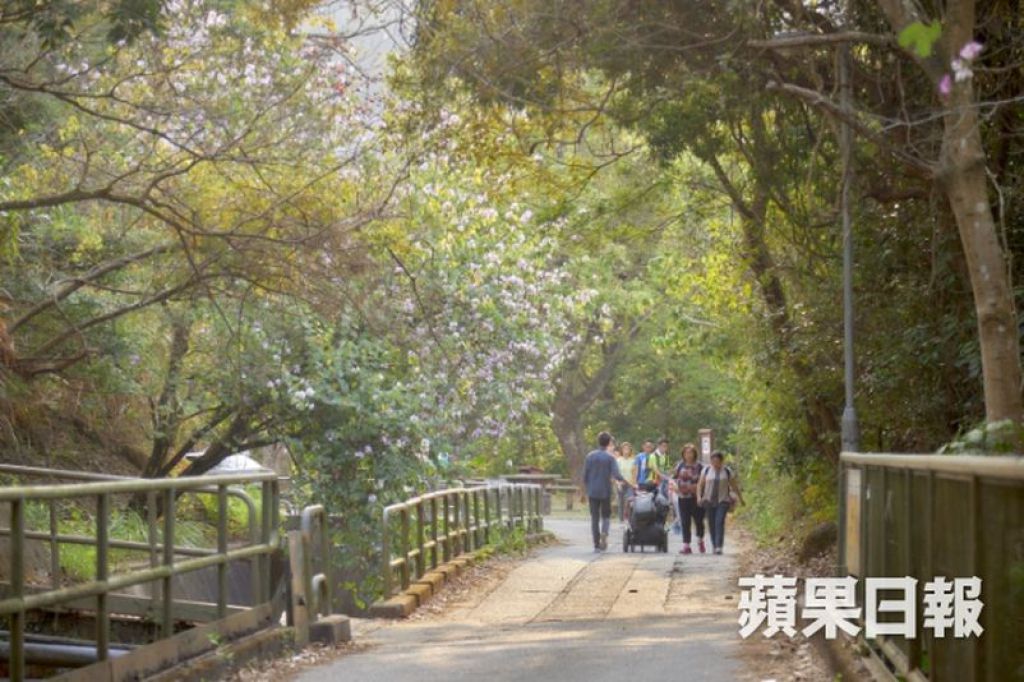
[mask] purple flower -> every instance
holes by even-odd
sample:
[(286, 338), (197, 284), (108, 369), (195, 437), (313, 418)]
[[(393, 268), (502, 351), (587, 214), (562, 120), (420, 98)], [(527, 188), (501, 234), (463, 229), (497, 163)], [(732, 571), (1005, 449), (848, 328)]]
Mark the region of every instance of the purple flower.
[(953, 82), (951, 75), (947, 73), (948, 74), (944, 74), (938, 85), (939, 93), (943, 96), (947, 96), (951, 93)]
[(964, 45), (961, 49), (959, 54), (962, 59), (970, 61), (976, 58), (985, 47), (980, 43), (972, 40)]

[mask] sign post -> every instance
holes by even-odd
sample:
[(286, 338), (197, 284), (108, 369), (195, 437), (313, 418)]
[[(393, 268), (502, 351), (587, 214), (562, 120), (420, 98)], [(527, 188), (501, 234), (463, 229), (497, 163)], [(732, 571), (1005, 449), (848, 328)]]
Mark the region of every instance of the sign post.
[(705, 465), (709, 465), (711, 453), (713, 452), (714, 441), (713, 430), (705, 428), (698, 431), (700, 460)]

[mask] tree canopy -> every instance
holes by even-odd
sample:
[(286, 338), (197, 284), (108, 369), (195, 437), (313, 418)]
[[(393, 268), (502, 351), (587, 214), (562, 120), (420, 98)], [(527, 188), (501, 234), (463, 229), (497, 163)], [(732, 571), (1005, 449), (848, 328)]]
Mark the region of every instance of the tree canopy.
[[(290, 446), (302, 493), (345, 513), (352, 563), (370, 561), (374, 547), (365, 530), (377, 505), (448, 479), (537, 465), (573, 476), (602, 428), (633, 442), (666, 435), (678, 446), (709, 426), (763, 489), (785, 489), (822, 515), (830, 510), (842, 407), (841, 127), (852, 129), (852, 211), (855, 254), (857, 398), (865, 451), (1017, 449), (1021, 416), (1018, 291), (1022, 247), (1022, 15), (1014, 3), (970, 2), (916, 8), (887, 0), (815, 3), (483, 1), (353, 4), (343, 12), (310, 1), (139, 0), (41, 3), (21, 0), (0, 7), (0, 442), (4, 459), (83, 467), (94, 463), (148, 476), (202, 474), (232, 452), (276, 442)], [(357, 50), (374, 30), (388, 36), (386, 73), (368, 73)], [(840, 59), (849, 59), (849, 107), (841, 96)]]

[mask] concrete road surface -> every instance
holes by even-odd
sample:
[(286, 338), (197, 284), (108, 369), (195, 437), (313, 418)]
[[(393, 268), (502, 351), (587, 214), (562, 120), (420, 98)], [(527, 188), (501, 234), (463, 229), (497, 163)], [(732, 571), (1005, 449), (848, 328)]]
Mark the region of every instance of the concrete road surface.
[(511, 571), (497, 587), (438, 619), (397, 623), (356, 633), (359, 641), (372, 646), (297, 676), (302, 682), (338, 682), (345, 680), (404, 682), (467, 680), (501, 681), (512, 680), (575, 682), (678, 679), (690, 682), (735, 680), (740, 674), (736, 575), (735, 559), (727, 545), (725, 555), (678, 555), (679, 536), (671, 536), (670, 553), (622, 553), (620, 525), (614, 523), (608, 553), (593, 554), (588, 521), (551, 519), (544, 522), (564, 543), (542, 549)]

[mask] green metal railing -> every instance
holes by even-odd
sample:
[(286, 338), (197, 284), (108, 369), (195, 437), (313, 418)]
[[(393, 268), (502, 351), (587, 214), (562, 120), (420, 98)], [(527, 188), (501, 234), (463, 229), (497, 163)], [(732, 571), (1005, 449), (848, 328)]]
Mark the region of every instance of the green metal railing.
[[(316, 504), (304, 508), (300, 518), (300, 528), (303, 544), (302, 561), (303, 580), (310, 598), (309, 613), (313, 615), (319, 614), (325, 616), (331, 615), (332, 605), (332, 596), (329, 575), (329, 552), (330, 548), (328, 526), (328, 517), (324, 505)], [(314, 541), (317, 546), (317, 560), (314, 562)], [(314, 573), (314, 564), (321, 569)]]
[[(897, 673), (909, 680), (938, 682), (1024, 679), (1024, 650), (1020, 639), (1024, 624), (1024, 457), (996, 456), (895, 455), (843, 453), (840, 508), (840, 571), (859, 577), (862, 605), (864, 577), (912, 577), (918, 579), (917, 638), (889, 637), (866, 641)], [(968, 638), (936, 637), (924, 626), (921, 599), (924, 584), (939, 576), (950, 579), (976, 576), (982, 578), (981, 636)]]
[[(382, 515), (382, 573), (385, 599), (409, 587), (411, 583), (442, 563), (484, 546), (493, 540), (492, 530), (500, 527), (508, 529), (520, 528), (529, 533), (542, 531), (541, 501), (542, 489), (539, 485), (499, 484), (491, 486), (462, 487), (432, 492), (384, 508)], [(392, 528), (397, 517), (398, 530)]]
[[(17, 486), (0, 488), (0, 504), (10, 505), (10, 527), (6, 531), (10, 545), (10, 596), (0, 601), (0, 617), (6, 617), (9, 623), (10, 643), (9, 669), (14, 680), (24, 680), (26, 612), (36, 609), (57, 607), (82, 598), (95, 598), (95, 646), (97, 660), (107, 660), (110, 652), (110, 611), (108, 599), (111, 592), (146, 583), (159, 582), (161, 607), (159, 618), (161, 637), (174, 635), (174, 601), (173, 578), (184, 573), (214, 566), (218, 571), (216, 612), (219, 619), (228, 614), (228, 566), (233, 561), (254, 560), (257, 576), (253, 583), (253, 602), (258, 605), (270, 602), (272, 596), (270, 563), (274, 553), (279, 551), (278, 532), (278, 482), (275, 473), (214, 476), (195, 478), (105, 480), (74, 484)], [(49, 540), (54, 543), (81, 542), (84, 538), (57, 534), (53, 522), (49, 535), (26, 530), (26, 508), (29, 503), (74, 499), (95, 503), (95, 579), (84, 583), (29, 592), (25, 572), (26, 541), (33, 539)], [(175, 546), (175, 521), (179, 494), (204, 493), (217, 496), (217, 549), (198, 552)], [(148, 543), (130, 543), (109, 538), (112, 499), (145, 495), (150, 511), (150, 535)], [(258, 484), (262, 489), (258, 528), (242, 546), (229, 546), (228, 527), (228, 498), (236, 495), (231, 486)], [(110, 550), (117, 547), (151, 551), (151, 567), (123, 572), (111, 571)], [(161, 539), (157, 543), (154, 511), (158, 504), (163, 513)]]
[[(73, 535), (59, 532), (59, 499), (47, 499), (46, 503), (48, 510), (49, 527), (47, 532), (26, 530), (25, 535), (26, 540), (46, 540), (49, 548), (51, 588), (59, 588), (61, 571), (60, 546), (64, 544), (95, 546), (97, 542), (96, 536)], [(22, 483), (26, 479), (46, 479), (48, 483), (72, 481), (84, 482), (138, 480), (130, 477), (18, 465), (0, 464), (0, 474), (14, 477)], [(162, 548), (158, 540), (158, 507), (155, 491), (147, 495), (146, 511), (148, 530), (146, 543), (110, 538), (107, 545), (113, 549), (148, 551), (150, 567), (157, 566)], [(247, 514), (247, 535), (252, 544), (258, 543), (260, 535), (258, 514), (256, 502), (241, 488), (231, 487), (226, 491), (229, 498), (236, 499), (245, 506)], [(174, 548), (176, 554), (188, 556), (207, 556), (217, 553), (216, 549), (178, 545)], [(205, 486), (183, 491), (193, 494), (216, 494), (216, 486)], [(253, 589), (255, 594), (259, 568), (254, 557), (252, 571)], [(0, 528), (0, 537), (9, 536), (10, 529)], [(157, 585), (153, 590), (155, 599), (159, 589)]]

